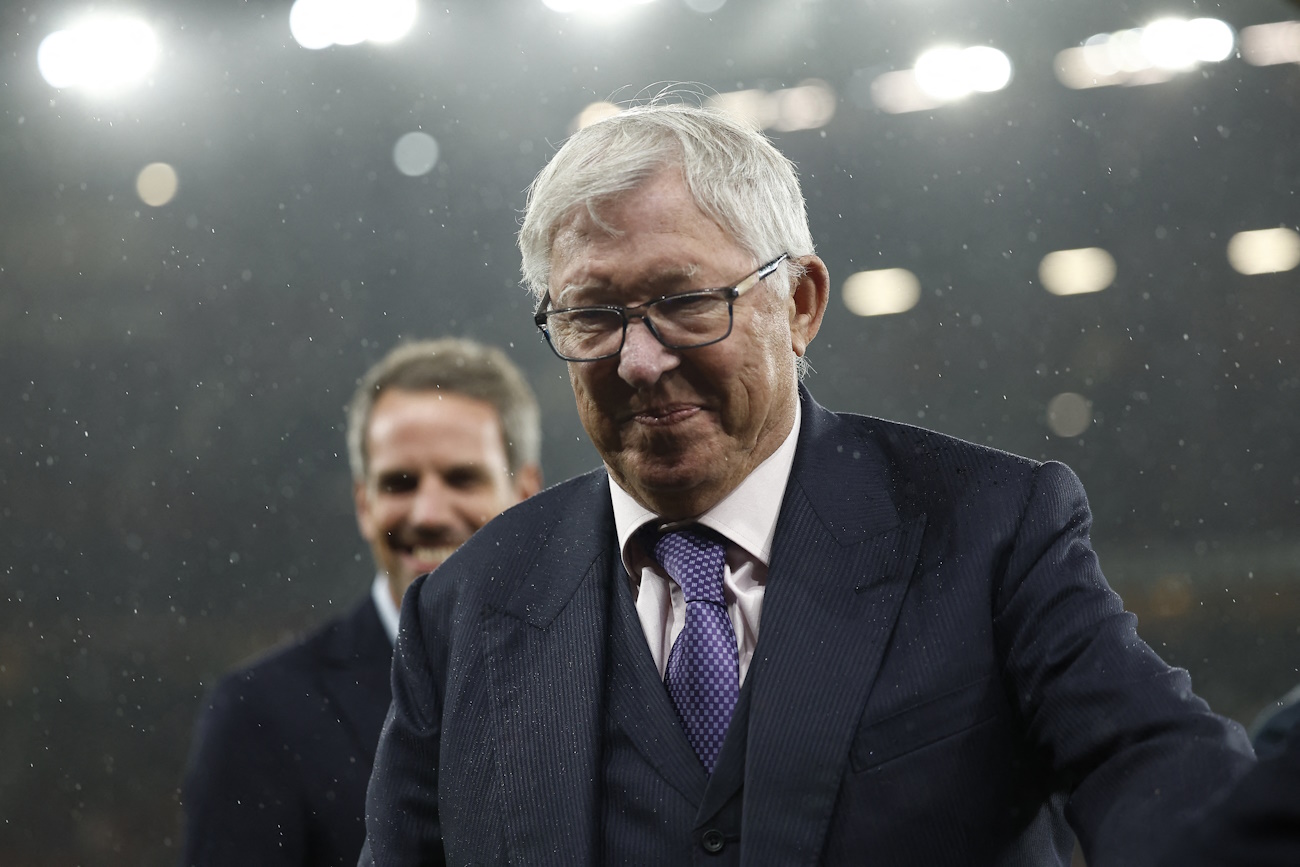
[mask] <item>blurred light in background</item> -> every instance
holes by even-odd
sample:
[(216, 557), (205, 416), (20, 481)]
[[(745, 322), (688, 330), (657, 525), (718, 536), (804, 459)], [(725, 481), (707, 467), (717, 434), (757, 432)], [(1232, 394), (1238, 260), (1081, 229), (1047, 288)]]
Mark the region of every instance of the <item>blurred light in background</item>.
[(1177, 73), (1193, 69), (1202, 63), (1220, 62), (1233, 55), (1236, 37), (1230, 26), (1218, 19), (1202, 18), (1187, 20), (1169, 18), (1155, 21), (1145, 27), (1092, 36), (1080, 47), (1069, 48), (1057, 54), (1055, 65), (1057, 77), (1067, 88), (1080, 89), (1105, 86), (1153, 84), (1169, 80)]
[(1231, 238), (1227, 247), (1227, 257), (1232, 268), (1242, 274), (1251, 275), (1289, 271), (1300, 265), (1300, 234), (1290, 228), (1281, 227), (1269, 229), (1240, 232)]
[(544, 5), (553, 10), (562, 13), (576, 13), (603, 14), (617, 13), (631, 7), (645, 4), (653, 0), (543, 0)]
[(606, 118), (619, 113), (622, 109), (615, 104), (607, 101), (598, 101), (588, 105), (579, 113), (570, 127), (570, 132), (574, 132)]
[(757, 129), (768, 129), (784, 132), (824, 127), (835, 114), (837, 96), (828, 83), (819, 79), (808, 79), (793, 87), (770, 92), (758, 89), (719, 93), (709, 98), (707, 105), (730, 115), (736, 119)]
[(295, 40), (304, 48), (321, 49), (334, 45), (352, 45), (367, 41), (377, 43), (393, 42), (407, 34), (413, 25), (417, 14), (417, 0), (296, 0), (290, 9), (289, 18), (290, 30)]
[(78, 88), (96, 92), (107, 92), (143, 81), (154, 66), (158, 55), (158, 44), (153, 30), (143, 21), (130, 17), (100, 15), (81, 21), (72, 28), (51, 33), (40, 44), (37, 54), (38, 69), (46, 82), (57, 89)]
[(172, 166), (163, 162), (157, 162), (146, 165), (136, 177), (136, 191), (140, 199), (146, 204), (153, 207), (160, 207), (172, 201), (178, 191), (178, 174)]
[(1012, 66), (1008, 56), (1000, 50), (986, 46), (973, 46), (968, 48), (940, 47), (928, 50), (919, 56), (913, 69), (888, 72), (876, 78), (872, 85), (872, 99), (881, 110), (894, 114), (932, 109), (978, 92), (987, 93), (1004, 89), (1011, 80)]
[(686, 6), (697, 13), (708, 14), (716, 11), (722, 8), (725, 4), (727, 0), (684, 0)]
[(1112, 284), (1117, 272), (1116, 262), (1109, 252), (1101, 248), (1091, 247), (1056, 251), (1047, 254), (1041, 261), (1038, 270), (1040, 281), (1045, 289), (1053, 295), (1063, 296), (1100, 292)]
[(1240, 34), (1240, 46), (1243, 59), (1252, 65), (1261, 66), (1290, 63), (1300, 63), (1300, 21), (1286, 21), (1245, 27)]
[(911, 272), (901, 268), (856, 272), (848, 277), (843, 286), (843, 297), (845, 305), (851, 312), (860, 316), (886, 315), (904, 312), (913, 308), (920, 300), (921, 288), (918, 278)]
[(407, 176), (414, 177), (423, 176), (433, 169), (439, 157), (439, 147), (435, 139), (429, 134), (419, 131), (412, 131), (401, 136), (394, 145), (393, 160), (398, 171)]
[(939, 107), (943, 103), (922, 90), (912, 69), (886, 72), (874, 79), (871, 85), (871, 95), (873, 103), (881, 110), (891, 114), (897, 114), (927, 110)]
[(1070, 391), (1055, 396), (1048, 402), (1046, 419), (1049, 428), (1055, 436), (1067, 438), (1079, 436), (1091, 425), (1092, 403), (1082, 395)]
[(932, 49), (922, 54), (917, 60), (914, 71), (918, 84), (923, 91), (937, 99), (948, 101), (962, 98), (974, 92), (992, 92), (1003, 89), (1011, 79), (1011, 65), (1007, 55), (996, 49), (985, 46), (975, 46), (963, 49), (944, 47)]

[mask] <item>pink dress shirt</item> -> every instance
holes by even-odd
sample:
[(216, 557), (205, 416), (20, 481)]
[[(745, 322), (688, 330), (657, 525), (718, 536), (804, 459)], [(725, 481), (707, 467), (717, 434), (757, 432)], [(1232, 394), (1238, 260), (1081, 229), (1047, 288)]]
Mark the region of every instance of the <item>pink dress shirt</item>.
[[(694, 521), (715, 530), (728, 540), (723, 592), (738, 644), (740, 683), (744, 682), (759, 634), (761, 608), (778, 514), (792, 467), (802, 411), (796, 403), (796, 416), (791, 430), (781, 445), (725, 498)], [(679, 585), (665, 574), (638, 540), (637, 531), (645, 525), (659, 523), (657, 516), (637, 502), (611, 478), (611, 495), (619, 545), (636, 600), (636, 609), (651, 653), (662, 679), (671, 648), (682, 628), (686, 604)]]

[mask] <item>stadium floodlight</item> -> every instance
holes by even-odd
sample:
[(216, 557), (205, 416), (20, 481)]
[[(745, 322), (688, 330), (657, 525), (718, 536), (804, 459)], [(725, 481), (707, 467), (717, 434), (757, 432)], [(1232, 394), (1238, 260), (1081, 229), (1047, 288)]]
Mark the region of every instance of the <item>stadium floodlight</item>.
[(42, 77), (53, 87), (61, 89), (75, 88), (98, 93), (107, 93), (144, 81), (155, 65), (159, 51), (157, 39), (151, 27), (139, 19), (125, 16), (97, 15), (82, 20), (70, 28), (53, 32), (42, 41), (37, 51), (37, 64)]
[(1007, 86), (1011, 77), (1011, 63), (1006, 54), (999, 50), (986, 46), (973, 46), (968, 48), (938, 47), (924, 52), (915, 63), (914, 73), (916, 82), (923, 92), (936, 100), (950, 101), (962, 98), (973, 92), (994, 92)]
[(647, 4), (653, 0), (543, 0), (544, 5), (556, 12), (567, 13), (579, 13), (595, 15), (604, 15), (615, 14), (631, 7)]
[(417, 0), (296, 0), (290, 9), (289, 24), (292, 36), (303, 48), (322, 49), (334, 45), (355, 45), (363, 42), (386, 43), (397, 41), (410, 31), (417, 16)]

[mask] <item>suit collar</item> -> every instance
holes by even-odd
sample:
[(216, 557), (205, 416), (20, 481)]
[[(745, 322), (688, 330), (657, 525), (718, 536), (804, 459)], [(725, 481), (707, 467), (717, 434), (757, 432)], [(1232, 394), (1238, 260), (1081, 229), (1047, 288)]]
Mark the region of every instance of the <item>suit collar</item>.
[(372, 600), (368, 596), (343, 617), (331, 623), (321, 635), (317, 655), (321, 663), (318, 670), (322, 689), (339, 710), (340, 715), (367, 756), (373, 756), (391, 698), (390, 672), (393, 649)]
[(845, 419), (817, 404), (802, 383), (799, 392), (804, 415), (799, 444), (779, 526), (788, 526), (788, 509), (793, 501), (791, 487), (801, 487), (807, 506), (840, 544), (858, 543), (898, 525), (901, 520), (895, 502), (889, 462), (879, 443), (860, 426), (847, 424)]
[(533, 538), (520, 540), (521, 545), (536, 546), (536, 551), (521, 580), (511, 593), (503, 608), (505, 612), (537, 628), (546, 628), (565, 607), (596, 562), (611, 552), (614, 524), (610, 503), (608, 475), (600, 468), (573, 481), (568, 496), (555, 502), (547, 519), (537, 528)]
[(897, 506), (889, 462), (862, 419), (853, 423), (822, 408), (801, 388), (805, 416), (799, 449), (782, 508), (763, 608), (762, 629), (749, 676), (753, 678), (744, 779), (743, 851), (767, 863), (817, 863), (838, 792), (852, 738), (877, 675), (919, 553), (927, 517)]
[(605, 472), (600, 470), (580, 478), (548, 500), (546, 512), (519, 544), (537, 546), (531, 561), (499, 607), (489, 603), (481, 617), (482, 646), (496, 727), (503, 796), (502, 812), (511, 860), (523, 863), (562, 864), (596, 863), (599, 859), (599, 805), (602, 704), (610, 591), (616, 569), (613, 521)]

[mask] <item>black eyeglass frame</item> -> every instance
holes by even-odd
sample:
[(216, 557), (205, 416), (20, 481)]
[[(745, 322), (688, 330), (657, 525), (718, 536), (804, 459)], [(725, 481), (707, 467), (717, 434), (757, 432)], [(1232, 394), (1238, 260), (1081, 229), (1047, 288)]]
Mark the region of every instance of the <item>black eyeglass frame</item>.
[[(763, 265), (731, 287), (697, 290), (671, 295), (664, 295), (630, 307), (615, 305), (591, 305), (548, 310), (549, 292), (543, 295), (534, 314), (534, 322), (556, 356), (567, 362), (591, 362), (604, 360), (618, 356), (626, 342), (627, 330), (632, 319), (640, 319), (653, 337), (665, 347), (672, 350), (694, 349), (715, 344), (724, 340), (731, 334), (734, 324), (734, 302), (777, 270), (780, 264), (791, 256), (784, 252), (777, 257)], [(727, 330), (720, 336), (703, 342), (681, 345), (670, 343), (659, 333), (648, 314), (650, 309), (659, 303), (707, 296), (720, 297), (727, 302), (728, 316)], [(619, 344), (614, 351), (591, 358), (570, 357), (562, 353), (553, 341), (547, 326), (547, 320), (552, 315), (584, 311), (607, 311), (619, 314), (623, 323)]]

